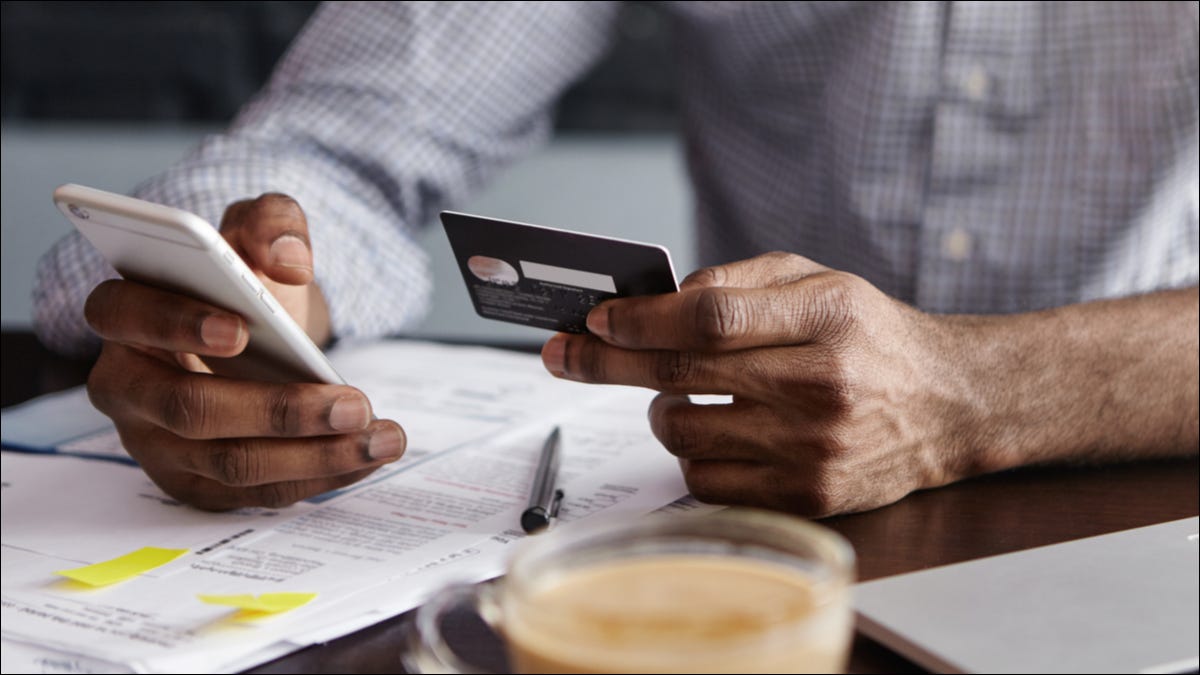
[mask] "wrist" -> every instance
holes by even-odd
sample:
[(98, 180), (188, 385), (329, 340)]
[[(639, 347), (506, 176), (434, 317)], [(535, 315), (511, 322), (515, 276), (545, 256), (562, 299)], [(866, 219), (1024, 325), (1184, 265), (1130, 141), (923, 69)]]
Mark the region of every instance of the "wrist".
[(1006, 343), (1002, 318), (965, 315), (926, 315), (925, 319), (931, 336), (929, 362), (934, 365), (929, 369), (931, 400), (933, 406), (932, 423), (933, 454), (937, 458), (929, 463), (937, 469), (925, 487), (935, 487), (973, 476), (1004, 470), (1019, 465), (1017, 448), (1000, 420), (1007, 418), (1003, 393), (1013, 389), (1010, 380), (1013, 345)]
[(1068, 461), (1096, 461), (1194, 453), (1196, 445), (1196, 293), (1195, 288), (1124, 299), (1092, 302), (1029, 313), (998, 316), (938, 316), (940, 382), (953, 400), (946, 417), (949, 470), (965, 477), (1036, 463)]

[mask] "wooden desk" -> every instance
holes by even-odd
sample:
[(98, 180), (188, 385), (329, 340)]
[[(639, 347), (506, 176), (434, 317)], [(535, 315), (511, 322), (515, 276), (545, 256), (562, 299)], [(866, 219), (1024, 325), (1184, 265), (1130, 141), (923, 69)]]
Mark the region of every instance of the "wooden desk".
[[(827, 519), (822, 522), (846, 536), (857, 550), (859, 579), (865, 580), (1197, 515), (1200, 511), (1200, 461), (1195, 457), (1181, 460), (1153, 461), (1121, 465), (1032, 468), (988, 476), (912, 495), (896, 504), (870, 512)], [(405, 614), (320, 646), (310, 647), (247, 671), (253, 673), (397, 672)], [(0, 347), (4, 405), (10, 405), (40, 393), (84, 382), (87, 364), (52, 358), (28, 333), (4, 332)], [(850, 662), (850, 672), (921, 672), (920, 668), (869, 639), (857, 637)], [(450, 631), (460, 649), (495, 667), (503, 663), (498, 643), (481, 625), (465, 619), (455, 622)]]

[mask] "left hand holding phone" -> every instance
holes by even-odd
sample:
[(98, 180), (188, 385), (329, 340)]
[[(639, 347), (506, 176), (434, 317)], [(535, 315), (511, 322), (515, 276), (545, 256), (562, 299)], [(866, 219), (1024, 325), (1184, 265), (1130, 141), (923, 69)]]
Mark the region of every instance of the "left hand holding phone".
[[(219, 510), (250, 506), (280, 507), (355, 482), (402, 455), (407, 444), (403, 429), (391, 420), (375, 420), (365, 394), (347, 385), (291, 382), (283, 384), (212, 375), (200, 357), (230, 357), (241, 353), (248, 344), (248, 329), (244, 318), (198, 299), (121, 278), (99, 285), (89, 296), (85, 311), (88, 323), (104, 341), (102, 353), (89, 378), (88, 391), (94, 405), (114, 420), (126, 448), (159, 487), (176, 499), (204, 509)], [(329, 311), (313, 277), (313, 260), (304, 213), (294, 199), (277, 193), (230, 205), (221, 223), (222, 236), (317, 345), (329, 340)]]

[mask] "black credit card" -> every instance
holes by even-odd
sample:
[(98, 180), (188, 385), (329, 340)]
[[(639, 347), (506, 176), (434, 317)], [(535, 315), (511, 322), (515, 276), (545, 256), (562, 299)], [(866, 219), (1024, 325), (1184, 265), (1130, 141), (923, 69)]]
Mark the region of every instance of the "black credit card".
[(439, 214), (475, 309), (481, 317), (563, 332), (586, 333), (585, 318), (594, 305), (611, 298), (674, 292), (678, 289), (669, 253), (663, 246), (446, 211)]

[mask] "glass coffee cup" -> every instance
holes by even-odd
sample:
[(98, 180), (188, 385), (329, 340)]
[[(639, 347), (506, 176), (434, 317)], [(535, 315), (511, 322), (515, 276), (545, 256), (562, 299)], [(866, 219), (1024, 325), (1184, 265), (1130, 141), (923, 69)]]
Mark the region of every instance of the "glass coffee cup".
[(447, 587), (416, 612), (403, 658), (409, 672), (479, 672), (478, 667), (462, 662), (441, 634), (441, 620), (447, 613), (473, 609), (503, 638), (511, 669), (519, 673), (654, 672), (839, 672), (845, 668), (854, 626), (850, 592), (854, 577), (854, 554), (842, 536), (820, 525), (788, 515), (735, 507), (705, 515), (661, 515), (617, 522), (576, 521), (520, 542), (504, 577), (493, 584)]

